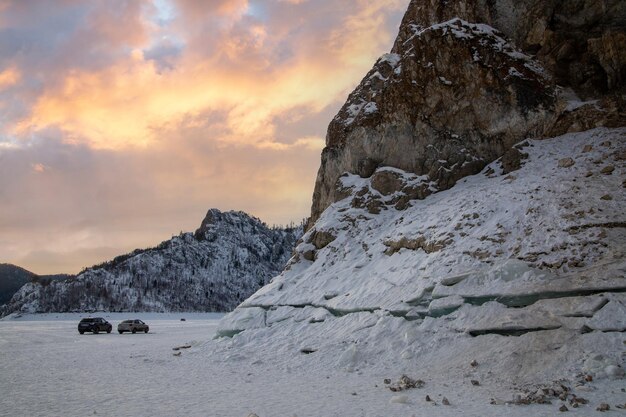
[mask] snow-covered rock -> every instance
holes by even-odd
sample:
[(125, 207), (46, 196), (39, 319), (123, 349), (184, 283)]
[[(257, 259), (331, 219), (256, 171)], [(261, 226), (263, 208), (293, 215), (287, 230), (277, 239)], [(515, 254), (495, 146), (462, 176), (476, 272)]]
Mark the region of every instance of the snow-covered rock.
[[(624, 181), (626, 162), (621, 156), (626, 150), (626, 128), (601, 128), (544, 140), (526, 140), (518, 147), (528, 155), (517, 171), (504, 175), (500, 159), (486, 167), (481, 173), (463, 179), (450, 189), (426, 196), (423, 200), (412, 198), (400, 209), (395, 206), (407, 189), (406, 183), (415, 184), (414, 175), (380, 167), (370, 179), (348, 174), (340, 179), (344, 198), (332, 204), (305, 235), (287, 269), (236, 308), (222, 323), (221, 335), (238, 334), (219, 345), (244, 350), (263, 346), (283, 358), (298, 357), (298, 345), (311, 347), (321, 362), (352, 371), (402, 364), (434, 373), (437, 367), (460, 367), (472, 355), (498, 371), (501, 379), (526, 381), (565, 377), (581, 371), (586, 351), (614, 358), (622, 343), (624, 327), (623, 293), (626, 289), (626, 230)], [(382, 187), (374, 185), (377, 172), (393, 172), (399, 184), (393, 192), (381, 192)], [(576, 163), (567, 169), (559, 167), (558, 160), (568, 157)], [(610, 176), (600, 172), (608, 163), (615, 167)], [(600, 198), (607, 193), (614, 197), (610, 200)], [(621, 358), (613, 365), (623, 367)], [(256, 319), (247, 319), (253, 311)]]
[(447, 189), (464, 176), (474, 174), (498, 157), (509, 154), (512, 145), (527, 137), (554, 137), (568, 132), (588, 130), (600, 126), (617, 127), (626, 125), (626, 115), (623, 110), (623, 95), (626, 91), (626, 55), (618, 53), (626, 48), (626, 8), (621, 0), (607, 0), (603, 2), (569, 2), (565, 8), (558, 0), (489, 1), (485, 0), (411, 0), (391, 52), (383, 55), (348, 98), (345, 104), (329, 125), (312, 203), (312, 221), (317, 220), (324, 209), (343, 196), (336, 192), (336, 181), (345, 171), (369, 177), (377, 167), (391, 166), (419, 175), (425, 175), (440, 189)]
[(291, 256), (296, 240), (301, 236), (301, 229), (271, 229), (259, 220), (242, 212), (222, 212), (211, 208), (196, 233), (183, 233), (150, 249), (138, 250), (85, 270), (75, 277), (45, 285), (30, 283), (21, 288), (4, 308), (3, 313), (7, 314), (15, 311), (32, 312), (102, 311), (229, 311), (280, 272)]

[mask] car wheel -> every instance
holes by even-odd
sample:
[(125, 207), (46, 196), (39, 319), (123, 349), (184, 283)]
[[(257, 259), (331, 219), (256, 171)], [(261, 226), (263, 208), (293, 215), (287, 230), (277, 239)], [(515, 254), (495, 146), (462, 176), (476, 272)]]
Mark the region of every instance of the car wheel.
[(149, 329), (150, 328), (145, 328), (144, 332), (147, 333), (148, 333)]
[(132, 330), (133, 335), (134, 334), (136, 333), (136, 329), (134, 327)]
[(122, 330), (118, 330), (119, 335), (120, 334), (123, 334), (123, 331)]
[(99, 333), (99, 329), (98, 328), (94, 328), (93, 331), (94, 334), (98, 334)]
[(111, 333), (112, 329), (110, 328), (108, 328), (107, 331), (107, 333)]
[(82, 336), (84, 333), (84, 331), (79, 331), (79, 332)]

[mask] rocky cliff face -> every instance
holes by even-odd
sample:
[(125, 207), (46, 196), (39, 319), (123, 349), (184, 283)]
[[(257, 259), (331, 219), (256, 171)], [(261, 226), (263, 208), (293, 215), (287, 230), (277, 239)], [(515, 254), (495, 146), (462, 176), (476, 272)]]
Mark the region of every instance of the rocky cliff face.
[(76, 276), (63, 281), (42, 284), (30, 283), (21, 288), (4, 308), (3, 315), (18, 311), (25, 312), (57, 312), (101, 310), (116, 311), (229, 311), (282, 270), (292, 253), (294, 245), (301, 233), (299, 229), (270, 229), (259, 220), (241, 212), (223, 212), (213, 209), (208, 212), (199, 229), (192, 233), (184, 233), (148, 250), (137, 250), (100, 265), (89, 268)]
[[(527, 137), (549, 136), (601, 126), (621, 126), (625, 120), (623, 98), (626, 64), (624, 53), (626, 11), (623, 3), (617, 0), (600, 2), (527, 0), (517, 1), (456, 0), (444, 1), (411, 1), (391, 53), (381, 57), (352, 94), (329, 126), (313, 197), (311, 225), (326, 207), (343, 196), (337, 189), (337, 179), (345, 171), (368, 178), (378, 166), (390, 166), (428, 177), (433, 183), (432, 191), (448, 189), (460, 178), (478, 172), (488, 163), (502, 156), (515, 143)], [(578, 106), (570, 105), (578, 96), (599, 101)]]
[[(531, 54), (552, 74), (559, 85), (572, 87), (580, 94), (594, 96), (614, 90), (623, 91), (626, 72), (626, 58), (623, 53), (626, 37), (624, 30), (626, 19), (626, 4), (619, 0), (586, 1), (582, 0), (506, 0), (502, 1), (484, 0), (455, 0), (449, 1), (423, 0), (411, 2), (400, 32), (399, 40), (407, 35), (406, 28), (413, 23), (426, 27), (458, 17), (468, 21), (485, 23), (499, 30), (518, 47), (526, 53)], [(401, 47), (397, 41), (394, 49)]]

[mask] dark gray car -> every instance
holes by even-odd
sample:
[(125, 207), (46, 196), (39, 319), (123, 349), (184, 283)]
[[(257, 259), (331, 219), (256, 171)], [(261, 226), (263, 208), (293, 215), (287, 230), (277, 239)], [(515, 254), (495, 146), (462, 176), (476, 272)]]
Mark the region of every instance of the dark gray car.
[(104, 319), (99, 317), (94, 318), (85, 318), (81, 320), (78, 326), (78, 330), (80, 334), (84, 334), (86, 332), (92, 332), (95, 334), (99, 333), (100, 331), (104, 331), (110, 333), (112, 329), (112, 325)]
[(122, 322), (118, 325), (118, 332), (121, 334), (125, 332), (129, 332), (133, 333), (140, 332), (149, 333), (149, 326), (141, 320), (135, 319), (133, 320), (126, 320)]

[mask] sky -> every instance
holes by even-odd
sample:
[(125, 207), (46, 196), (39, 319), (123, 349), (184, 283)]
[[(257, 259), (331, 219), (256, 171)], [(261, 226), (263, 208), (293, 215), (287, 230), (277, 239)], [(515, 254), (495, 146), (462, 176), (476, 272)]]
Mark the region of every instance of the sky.
[(154, 246), (181, 231), (195, 231), (209, 208), (246, 211), (271, 225), (302, 221), (310, 212), (312, 193), (328, 123), (379, 56), (390, 50), (408, 0), (0, 0), (0, 262), (13, 263), (40, 274), (71, 273), (134, 249)]

